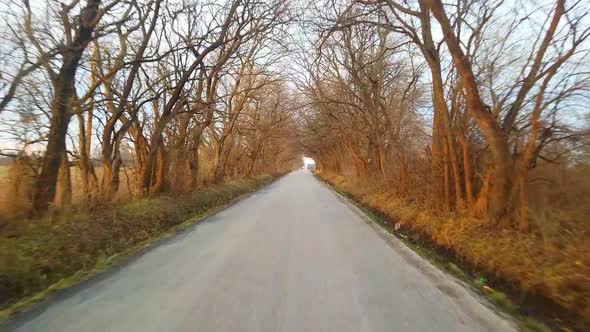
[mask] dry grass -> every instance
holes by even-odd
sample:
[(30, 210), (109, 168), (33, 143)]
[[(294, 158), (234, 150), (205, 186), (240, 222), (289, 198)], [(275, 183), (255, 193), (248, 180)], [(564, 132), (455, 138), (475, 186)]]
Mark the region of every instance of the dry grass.
[[(356, 182), (342, 176), (330, 174), (320, 174), (324, 179), (339, 189), (351, 195), (358, 201), (424, 238), (434, 242), (437, 246), (451, 251), (462, 261), (494, 279), (503, 281), (527, 294), (540, 295), (556, 303), (581, 317), (590, 317), (590, 236), (584, 231), (571, 232), (550, 230), (548, 225), (564, 225), (565, 221), (553, 220), (535, 221), (544, 225), (533, 232), (525, 233), (492, 225), (484, 220), (465, 217), (439, 217), (420, 206), (405, 203), (383, 186), (371, 186)], [(576, 224), (579, 230), (587, 229), (586, 220), (576, 220), (576, 214), (567, 214), (563, 211), (553, 211), (552, 215), (545, 213), (545, 218), (556, 218), (567, 219), (570, 230)]]
[(90, 212), (66, 214), (32, 220), (14, 220), (0, 225), (0, 308), (10, 306), (22, 299), (36, 294), (61, 281), (94, 269), (112, 257), (152, 239), (157, 238), (189, 219), (226, 204), (235, 198), (273, 181), (277, 176), (266, 175), (258, 177), (234, 180), (219, 185), (201, 188), (180, 196), (163, 195), (155, 198), (137, 200), (127, 204)]
[(6, 204), (6, 197), (8, 192), (7, 187), (9, 182), (8, 175), (10, 166), (0, 165), (0, 214), (2, 213), (3, 209), (2, 209)]
[(0, 165), (0, 179), (3, 179), (6, 175), (8, 172), (8, 170), (9, 166), (4, 165)]
[[(10, 166), (0, 166), (0, 220), (23, 216), (27, 214), (27, 208), (30, 204), (30, 197), (19, 195), (15, 197), (11, 183), (16, 179), (11, 177)], [(120, 175), (120, 184), (119, 189), (114, 197), (114, 201), (121, 203), (129, 202), (133, 197), (133, 188), (135, 181), (133, 169), (128, 169), (122, 168)], [(82, 182), (80, 172), (77, 167), (71, 167), (70, 169), (72, 180), (72, 204), (75, 206), (81, 206), (85, 204), (83, 195)], [(103, 171), (102, 167), (96, 167), (95, 171), (97, 178), (100, 184)]]

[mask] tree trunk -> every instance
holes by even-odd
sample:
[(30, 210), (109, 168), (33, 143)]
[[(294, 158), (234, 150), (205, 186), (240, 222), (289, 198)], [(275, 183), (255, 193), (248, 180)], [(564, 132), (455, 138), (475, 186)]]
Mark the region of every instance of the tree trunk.
[(67, 155), (64, 150), (61, 156), (61, 161), (58, 173), (57, 180), (56, 193), (54, 201), (54, 205), (59, 209), (66, 209), (71, 206), (72, 198), (71, 174), (68, 160)]
[(246, 173), (247, 176), (250, 177), (252, 176), (254, 168), (256, 164), (257, 158), (259, 153), (259, 149), (256, 145), (256, 151), (253, 156), (252, 158), (252, 162), (250, 164)]
[(450, 211), (451, 205), (450, 195), (451, 196), (450, 190), (449, 167), (449, 160), (448, 156), (449, 154), (448, 144), (445, 143), (443, 146), (444, 146), (443, 162), (443, 175), (444, 183), (443, 181), (444, 189), (444, 209), (446, 212)]
[(160, 193), (167, 189), (166, 178), (168, 167), (168, 162), (165, 151), (163, 146), (159, 146), (156, 159), (156, 167), (154, 171), (155, 179), (153, 185), (149, 188), (150, 195), (152, 195)]
[(118, 191), (120, 184), (120, 173), (122, 164), (122, 160), (119, 153), (115, 152), (115, 156), (111, 159), (103, 159), (102, 163), (103, 163), (102, 191), (103, 198), (108, 201), (112, 200)]
[(361, 157), (359, 155), (355, 150), (353, 147), (351, 142), (347, 142), (345, 145), (347, 149), (351, 155), (355, 163), (356, 178), (361, 179), (365, 177), (366, 175), (366, 167), (367, 169), (366, 161)]
[(158, 154), (158, 150), (161, 144), (162, 132), (164, 128), (168, 122), (165, 118), (161, 118), (159, 123), (157, 124), (150, 143), (150, 149), (148, 152), (143, 165), (140, 169), (139, 175), (137, 180), (138, 190), (141, 195), (146, 196), (150, 194), (150, 190), (155, 180), (155, 168)]
[(234, 136), (230, 133), (226, 138), (221, 141), (219, 147), (217, 151), (217, 162), (214, 171), (214, 182), (218, 183), (222, 181), (226, 175), (226, 169), (228, 168), (228, 164), (231, 151), (234, 144)]
[(78, 167), (80, 171), (84, 200), (87, 204), (91, 202), (96, 191), (98, 182), (92, 163), (89, 157), (90, 153), (90, 143), (87, 141), (92, 138), (88, 134), (91, 129), (92, 122), (87, 120), (85, 125), (83, 114), (78, 114), (77, 116), (79, 124), (79, 133), (78, 140), (80, 149), (79, 154)]
[(49, 205), (55, 198), (57, 173), (61, 163), (62, 155), (66, 153), (66, 144), (65, 140), (68, 126), (71, 115), (72, 103), (75, 92), (75, 78), (78, 65), (84, 51), (90, 41), (96, 24), (99, 11), (100, 0), (88, 0), (79, 16), (79, 28), (71, 45), (67, 45), (63, 54), (62, 64), (58, 74), (53, 82), (54, 90), (54, 95), (51, 105), (51, 116), (47, 147), (41, 172), (38, 178), (33, 199), (33, 213), (39, 213), (47, 209)]
[(198, 144), (193, 149), (193, 151), (192, 156), (188, 159), (189, 164), (189, 168), (191, 173), (191, 187), (192, 189), (197, 187), (198, 186), (199, 174), (199, 159), (200, 157), (199, 152), (199, 148)]
[(427, 4), (440, 24), (448, 49), (451, 54), (465, 94), (466, 104), (468, 110), (477, 123), (488, 143), (493, 156), (494, 166), (493, 183), (492, 181), (489, 213), (491, 217), (497, 221), (511, 213), (509, 205), (510, 196), (514, 184), (511, 177), (513, 172), (514, 160), (510, 152), (507, 138), (504, 134), (495, 117), (487, 109), (480, 96), (478, 86), (468, 58), (463, 51), (451, 25), (440, 0), (422, 0), (423, 3)]
[[(438, 138), (442, 140), (443, 147), (446, 158), (446, 163), (450, 163), (452, 172), (456, 207), (461, 209), (464, 205), (462, 194), (461, 180), (453, 132), (449, 115), (449, 110), (444, 97), (444, 88), (440, 68), (440, 64), (437, 59), (432, 59), (430, 64), (431, 68), (433, 95), (433, 104), (435, 109), (435, 113), (438, 114), (439, 128)], [(450, 191), (445, 191), (445, 203), (450, 209), (450, 197), (446, 197)], [(445, 164), (445, 181), (449, 181), (448, 165)], [(450, 185), (450, 181), (448, 185), (445, 182), (445, 186)]]
[(435, 206), (440, 207), (443, 203), (444, 200), (441, 200), (444, 194), (443, 189), (443, 175), (442, 171), (443, 167), (443, 159), (444, 149), (443, 145), (444, 139), (442, 132), (440, 121), (440, 109), (439, 111), (435, 105), (434, 109), (433, 122), (433, 133), (431, 153), (432, 157), (430, 166), (432, 174), (432, 178), (431, 182), (433, 194), (433, 199)]
[(66, 113), (67, 106), (56, 100), (57, 105), (53, 107), (54, 111), (51, 119), (47, 146), (41, 172), (38, 177), (36, 183), (33, 198), (33, 213), (40, 213), (48, 209), (49, 203), (54, 201), (55, 197), (57, 183), (58, 173), (62, 161), (62, 157), (66, 152), (65, 140), (70, 117)]

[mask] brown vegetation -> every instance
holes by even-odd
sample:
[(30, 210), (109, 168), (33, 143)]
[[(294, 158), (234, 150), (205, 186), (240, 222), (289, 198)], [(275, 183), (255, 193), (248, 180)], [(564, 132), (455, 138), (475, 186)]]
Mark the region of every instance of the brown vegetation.
[[(502, 287), (508, 285), (509, 291), (516, 292), (511, 296), (524, 307), (520, 308), (524, 313), (538, 310), (537, 315), (556, 326), (570, 326), (576, 324), (587, 327), (589, 323), (585, 318), (589, 313), (590, 284), (586, 276), (590, 273), (590, 236), (587, 232), (582, 209), (577, 209), (571, 212), (553, 209), (545, 209), (543, 218), (535, 220), (539, 227), (538, 232), (524, 233), (518, 230), (508, 228), (497, 230), (493, 229), (486, 220), (464, 216), (439, 215), (419, 204), (410, 203), (400, 198), (394, 190), (378, 183), (372, 184), (356, 181), (352, 178), (323, 172), (321, 177), (362, 204), (393, 222), (392, 229), (404, 229), (418, 235), (418, 238), (434, 244), (436, 248), (450, 252), (462, 265), (480, 275), (485, 276)], [(567, 317), (564, 322), (563, 312), (551, 312), (554, 308), (551, 301), (571, 312), (575, 318)], [(526, 308), (530, 301), (539, 301), (543, 296), (546, 303), (535, 303), (535, 308)], [(576, 185), (576, 189), (588, 190), (588, 182), (582, 186)]]
[(586, 70), (590, 29), (590, 7), (580, 2), (554, 1), (520, 4), (497, 1), (460, 1), (448, 4), (437, 0), (412, 1), (332, 1), (320, 10), (323, 14), (308, 20), (310, 51), (299, 63), (307, 74), (300, 87), (308, 103), (302, 114), (301, 144), (306, 154), (314, 158), (320, 175), (361, 202), (441, 247), (451, 251), (461, 260), (487, 274), (512, 285), (524, 294), (541, 295), (581, 317), (590, 316), (590, 242), (587, 219), (590, 184), (584, 175), (590, 164), (587, 146), (590, 123), (578, 120), (588, 111), (578, 104), (589, 99), (590, 76)]
[(2, 32), (2, 39), (12, 47), (3, 63), (0, 90), (6, 91), (1, 104), (3, 139), (8, 142), (0, 153), (14, 159), (8, 187), (2, 189), (11, 200), (2, 211), (3, 217), (30, 215), (43, 216), (49, 209), (56, 212), (121, 201), (123, 190), (135, 199), (162, 193), (184, 193), (210, 182), (220, 182), (228, 179), (282, 171), (300, 163), (300, 157), (292, 147), (295, 133), (293, 99), (286, 88), (281, 66), (275, 63), (285, 52), (278, 40), (292, 18), (288, 4), (278, 1), (228, 1), (224, 3), (201, 1), (166, 2), (159, 0), (137, 1), (72, 1), (69, 5), (50, 1), (9, 1), (9, 8), (2, 18), (14, 28)]

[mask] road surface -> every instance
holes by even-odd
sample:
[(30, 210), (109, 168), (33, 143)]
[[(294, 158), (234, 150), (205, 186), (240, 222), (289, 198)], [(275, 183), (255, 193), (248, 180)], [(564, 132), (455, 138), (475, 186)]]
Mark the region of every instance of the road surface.
[(154, 247), (122, 267), (65, 292), (4, 324), (0, 330), (13, 331), (262, 331), (315, 331), (513, 331), (512, 323), (500, 317), (452, 279), (415, 255), (396, 240), (387, 241), (340, 198), (306, 171), (298, 171), (291, 174), (188, 230)]

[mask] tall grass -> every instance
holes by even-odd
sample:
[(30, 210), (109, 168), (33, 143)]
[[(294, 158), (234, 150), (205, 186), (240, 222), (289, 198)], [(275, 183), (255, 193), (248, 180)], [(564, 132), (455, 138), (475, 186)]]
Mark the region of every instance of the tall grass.
[[(30, 196), (34, 179), (33, 177), (26, 174), (17, 175), (16, 173), (23, 171), (14, 164), (10, 165), (0, 166), (0, 222), (4, 219), (21, 218), (27, 215), (29, 211), (31, 203), (31, 198)], [(120, 174), (121, 182), (113, 200), (119, 203), (125, 203), (130, 201), (133, 197), (133, 186), (135, 182), (134, 171), (131, 169), (122, 168)], [(70, 170), (72, 181), (72, 204), (76, 207), (80, 207), (85, 206), (81, 175), (78, 167), (71, 166)], [(102, 167), (95, 167), (95, 172), (99, 182), (102, 178), (103, 171)], [(15, 180), (23, 183), (20, 193), (15, 193), (14, 184)], [(22, 192), (23, 190), (28, 192)]]

